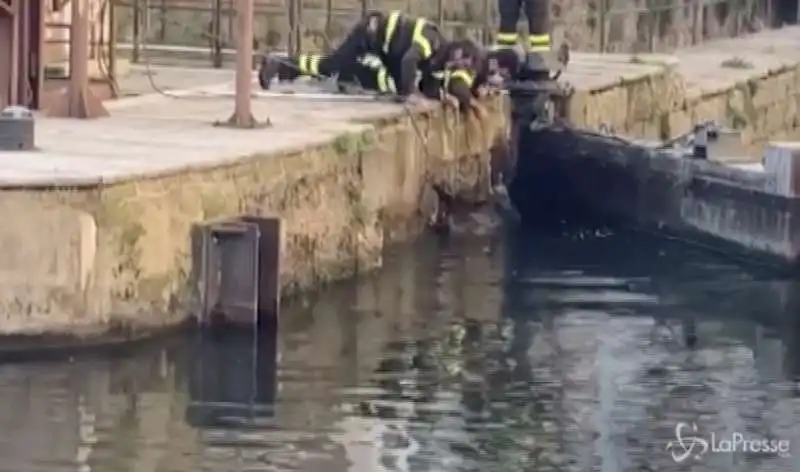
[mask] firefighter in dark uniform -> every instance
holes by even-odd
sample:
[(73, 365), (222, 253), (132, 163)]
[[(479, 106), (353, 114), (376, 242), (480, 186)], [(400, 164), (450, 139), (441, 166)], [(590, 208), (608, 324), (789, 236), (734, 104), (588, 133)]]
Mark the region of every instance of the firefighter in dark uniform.
[(499, 31), (495, 39), (495, 48), (512, 48), (518, 45), (519, 40), (516, 28), (523, 8), (528, 21), (528, 51), (536, 53), (546, 53), (551, 51), (551, 46), (549, 13), (549, 0), (498, 0), (498, 10), (500, 17)]
[[(418, 73), (416, 83), (417, 90), (428, 99), (439, 100), (446, 99), (466, 111), (473, 107), (473, 98), (479, 97), (478, 91), (480, 83), (478, 73), (482, 67), (480, 48), (470, 40), (449, 42), (445, 47), (451, 60), (446, 63), (444, 69)], [(393, 95), (397, 93), (396, 83), (379, 57), (368, 55), (361, 58), (359, 62), (340, 76), (340, 82), (352, 81), (358, 87), (388, 95)]]
[[(452, 97), (463, 111), (470, 107), (473, 96), (472, 92), (476, 74), (465, 68), (459, 68), (433, 72), (428, 75), (418, 74), (415, 90), (428, 99), (441, 100)], [(379, 59), (373, 56), (366, 56), (348, 72), (348, 76), (357, 87), (369, 91), (375, 91), (382, 95), (393, 96), (397, 93), (397, 87), (395, 82), (388, 70)]]
[(303, 55), (285, 60), (268, 57), (264, 57), (259, 74), (259, 80), (262, 88), (268, 88), (270, 83), (275, 76), (284, 81), (293, 80), (302, 75), (331, 77), (343, 73), (346, 77), (348, 69), (355, 67), (364, 56), (371, 54), (380, 58), (396, 85), (398, 99), (403, 101), (415, 93), (418, 70), (424, 74), (443, 69), (445, 64), (449, 61), (449, 49), (443, 47), (448, 43), (436, 25), (422, 18), (412, 18), (396, 11), (387, 14), (379, 12), (370, 12), (356, 25), (341, 45), (329, 54), (324, 56)]
[(366, 91), (371, 91), (378, 92), (385, 95), (394, 95), (397, 91), (395, 82), (388, 72), (381, 59), (375, 55), (368, 54), (362, 57), (346, 71), (340, 72), (338, 79), (340, 85), (347, 85), (352, 84)]

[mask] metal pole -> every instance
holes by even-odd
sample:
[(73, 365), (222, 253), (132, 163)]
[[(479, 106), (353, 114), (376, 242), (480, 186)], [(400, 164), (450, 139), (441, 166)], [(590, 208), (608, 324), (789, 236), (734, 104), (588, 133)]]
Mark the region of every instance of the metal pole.
[(20, 23), (23, 10), (21, 6), (21, 2), (11, 2), (11, 21), (12, 25), (11, 38), (10, 79), (9, 102), (12, 106), (20, 104), (19, 99), (19, 92), (21, 83), (22, 83), (19, 65), (20, 51), (21, 44), (20, 37)]
[(108, 52), (107, 56), (108, 60), (107, 69), (107, 73), (113, 97), (119, 97), (120, 93), (117, 80), (118, 76), (117, 48), (117, 36), (116, 38), (117, 25), (116, 6), (114, 1), (109, 1), (107, 13), (108, 15), (108, 40), (107, 44)]
[(37, 1), (30, 2), (22, 2), (18, 8), (18, 15), (20, 16), (19, 25), (18, 40), (20, 45), (18, 62), (20, 70), (28, 72), (21, 74), (19, 79), (18, 96), (19, 103), (29, 108), (33, 108), (34, 93), (33, 89), (34, 85), (34, 76), (35, 72), (32, 67), (36, 53), (34, 49), (34, 23), (37, 19), (35, 11)]
[(111, 1), (108, 4), (108, 11), (107, 9), (109, 27), (107, 49), (108, 47), (108, 68), (107, 72), (112, 83), (116, 84), (117, 74), (117, 54), (116, 50), (117, 46), (117, 36), (116, 38), (117, 24), (116, 7), (115, 2)]
[(600, 7), (598, 12), (599, 34), (599, 39), (598, 48), (600, 53), (606, 53), (606, 30), (607, 28), (606, 21), (607, 23), (608, 3), (606, 0), (599, 0)]
[(167, 4), (166, 0), (161, 0), (161, 3), (159, 11), (159, 23), (160, 21), (159, 30), (159, 40), (163, 45), (166, 41), (167, 21)]
[(330, 42), (330, 38), (332, 34), (333, 8), (333, 0), (327, 0), (326, 7), (326, 15), (324, 35), (324, 50), (326, 53), (332, 51), (333, 46)]
[(32, 29), (30, 33), (31, 46), (30, 53), (32, 63), (29, 69), (34, 76), (31, 86), (33, 95), (32, 103), (32, 107), (38, 109), (44, 108), (43, 99), (44, 65), (43, 53), (44, 49), (45, 17), (45, 12), (47, 11), (46, 0), (40, 0), (28, 4), (34, 11), (31, 23)]
[(229, 126), (240, 128), (256, 128), (258, 124), (252, 114), (252, 104), (251, 95), (253, 59), (253, 24), (254, 0), (238, 0), (237, 5), (238, 32), (236, 60), (235, 103), (235, 110), (228, 122)]
[(210, 32), (211, 36), (211, 46), (212, 66), (215, 68), (221, 68), (223, 64), (222, 51), (221, 26), (222, 6), (222, 0), (214, 0), (213, 3), (212, 15)]
[(132, 45), (131, 62), (135, 64), (140, 61), (140, 50), (141, 30), (140, 32), (141, 21), (140, 0), (133, 0), (132, 6), (133, 10), (132, 29)]
[(296, 33), (297, 28), (296, 27), (297, 22), (295, 4), (296, 6), (296, 0), (288, 0), (288, 10), (289, 34), (287, 48), (289, 54), (296, 54), (298, 53)]
[(296, 43), (296, 51), (293, 53), (299, 55), (303, 50), (302, 44), (303, 40), (303, 0), (295, 0), (294, 4), (295, 4), (296, 13), (295, 17)]
[(79, 118), (92, 118), (104, 116), (108, 116), (108, 112), (100, 101), (89, 91), (88, 65), (89, 55), (89, 41), (87, 0), (72, 0), (70, 4), (71, 12), (70, 41), (70, 58), (69, 62), (70, 72), (69, 84), (59, 103), (50, 111), (53, 116)]
[(86, 0), (72, 0), (71, 7), (70, 56), (69, 54), (70, 80), (68, 91), (69, 99), (69, 108), (76, 111), (80, 106), (80, 89), (88, 87), (88, 75), (89, 45), (88, 28), (86, 14), (86, 9), (87, 5)]

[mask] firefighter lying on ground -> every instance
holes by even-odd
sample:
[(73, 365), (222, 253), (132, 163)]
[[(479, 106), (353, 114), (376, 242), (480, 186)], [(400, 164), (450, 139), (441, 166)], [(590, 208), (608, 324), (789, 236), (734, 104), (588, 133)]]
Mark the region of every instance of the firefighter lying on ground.
[[(329, 54), (324, 56), (301, 55), (285, 59), (267, 55), (262, 62), (259, 74), (259, 81), (263, 89), (268, 89), (276, 75), (280, 81), (292, 81), (301, 76), (328, 77), (349, 75), (348, 70), (357, 67), (361, 58), (370, 55), (378, 56), (395, 84), (397, 101), (406, 101), (416, 90), (418, 71), (424, 76), (446, 69), (448, 64), (454, 60), (456, 52), (434, 24), (422, 18), (412, 18), (396, 11), (390, 13), (370, 12), (354, 27), (341, 45)], [(468, 51), (458, 51), (464, 56)]]
[[(476, 77), (470, 70), (463, 69), (449, 69), (434, 72), (426, 76), (420, 73), (417, 78), (416, 91), (427, 99), (447, 101), (465, 111), (472, 109), (472, 85)], [(382, 95), (393, 96), (397, 93), (396, 84), (379, 58), (372, 56), (365, 56), (362, 61), (352, 67), (347, 76), (340, 79), (340, 84), (346, 85), (349, 83), (363, 90), (377, 92)]]
[[(451, 62), (448, 70), (435, 72), (427, 79), (420, 75), (418, 88), (425, 97), (432, 99), (443, 99), (464, 111), (475, 107), (474, 98), (482, 98), (501, 90), (507, 82), (515, 77), (523, 60), (522, 52), (507, 49), (483, 51), (473, 42), (466, 40), (453, 42), (451, 47), (455, 50), (468, 51), (468, 54), (453, 55), (461, 58)], [(379, 58), (366, 56), (352, 70), (347, 79), (356, 82), (361, 88), (385, 94), (396, 93), (394, 83)]]
[[(416, 90), (428, 99), (441, 100), (450, 102), (464, 111), (474, 108), (473, 98), (480, 96), (478, 92), (486, 84), (477, 82), (479, 75), (481, 60), (478, 46), (470, 41), (453, 41), (446, 46), (451, 50), (451, 59), (446, 65), (446, 69), (424, 73), (420, 72), (416, 79)], [(339, 77), (340, 83), (352, 83), (361, 89), (368, 90), (391, 96), (397, 93), (397, 87), (391, 75), (379, 57), (367, 55), (361, 58), (359, 62), (353, 65)]]

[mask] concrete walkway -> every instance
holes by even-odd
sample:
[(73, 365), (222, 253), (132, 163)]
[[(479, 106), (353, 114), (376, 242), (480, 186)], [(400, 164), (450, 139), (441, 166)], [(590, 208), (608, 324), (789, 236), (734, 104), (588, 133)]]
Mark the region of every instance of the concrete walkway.
[(677, 51), (674, 55), (678, 61), (679, 69), (685, 80), (688, 96), (718, 91), (751, 79), (757, 75), (763, 75), (788, 67), (795, 67), (800, 61), (800, 27), (787, 27), (781, 29), (764, 31), (743, 37), (713, 41), (698, 46)]
[[(364, 131), (368, 126), (364, 122), (378, 118), (407, 113), (399, 105), (377, 102), (366, 97), (352, 97), (322, 93), (309, 86), (293, 86), (294, 94), (260, 93), (254, 80), (254, 112), (257, 118), (271, 121), (272, 127), (246, 131), (211, 126), (214, 122), (227, 120), (233, 110), (232, 70), (152, 67), (149, 72), (143, 66), (134, 66), (131, 75), (120, 82), (124, 92), (141, 93), (151, 89), (150, 77), (158, 88), (179, 98), (153, 93), (107, 103), (112, 117), (86, 121), (43, 118), (37, 121), (37, 153), (23, 155), (13, 152), (0, 152), (7, 164), (0, 172), (0, 181), (7, 185), (41, 185), (50, 182), (71, 183), (107, 181), (225, 163), (256, 154), (266, 155), (331, 141), (341, 134)], [(773, 70), (800, 64), (800, 28), (795, 27), (761, 33), (742, 38), (718, 41), (678, 52), (673, 56), (634, 56), (622, 54), (575, 53), (564, 78), (579, 90), (592, 94), (658, 74), (668, 64), (676, 64), (686, 88), (684, 98), (714, 93)], [(768, 90), (763, 94), (786, 96), (789, 92)], [(611, 108), (630, 107), (631, 96), (624, 105), (611, 103)], [(680, 125), (676, 132), (688, 131), (688, 122)]]
[[(333, 141), (342, 134), (363, 132), (373, 125), (364, 123), (383, 117), (402, 116), (412, 111), (396, 104), (380, 102), (366, 96), (349, 96), (326, 93), (310, 85), (285, 86), (274, 92), (261, 92), (254, 80), (253, 114), (260, 120), (269, 120), (273, 126), (255, 130), (240, 130), (211, 126), (215, 122), (228, 120), (233, 110), (233, 85), (229, 82), (230, 71), (192, 71), (185, 69), (154, 68), (153, 80), (171, 96), (157, 93), (107, 102), (111, 117), (88, 121), (42, 118), (37, 121), (37, 145), (39, 149), (37, 153), (0, 152), (0, 157), (9, 164), (0, 169), (0, 181), (7, 186), (20, 185), (73, 184), (107, 182), (199, 167), (216, 166), (254, 155), (269, 155)], [(594, 54), (578, 54), (569, 74), (571, 80), (587, 90), (612, 86), (622, 77), (632, 79), (657, 72), (661, 66), (652, 64), (631, 64), (625, 56), (605, 57)], [(194, 80), (203, 86), (186, 90), (168, 90), (184, 78), (204, 74)], [(131, 87), (144, 88), (149, 81), (139, 73), (128, 81)], [(213, 85), (204, 85), (202, 81), (210, 81)]]

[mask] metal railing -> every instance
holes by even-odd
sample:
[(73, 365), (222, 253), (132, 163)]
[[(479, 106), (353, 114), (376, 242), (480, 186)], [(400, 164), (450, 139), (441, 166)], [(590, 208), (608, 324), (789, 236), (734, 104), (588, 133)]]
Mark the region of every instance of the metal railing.
[[(622, 0), (600, 0), (600, 7), (591, 17), (596, 25), (597, 35), (596, 50), (604, 52), (657, 52), (697, 44), (707, 40), (722, 37), (733, 37), (756, 30), (759, 23), (765, 26), (772, 23), (772, 0), (691, 0), (687, 1), (663, 0), (642, 0), (639, 6), (632, 6), (630, 1)], [(633, 30), (634, 34), (626, 34), (626, 30)], [(630, 28), (630, 24), (634, 24), (636, 28)], [(625, 3), (621, 7), (616, 3)]]
[[(711, 38), (738, 35), (750, 29), (755, 20), (768, 25), (772, 16), (770, 0), (641, 0), (636, 7), (631, 0), (599, 0), (596, 4), (591, 3), (582, 19), (573, 12), (561, 12), (554, 3), (552, 19), (556, 39), (564, 37), (574, 49), (609, 52), (656, 52), (696, 44)], [(295, 51), (326, 51), (339, 42), (355, 21), (369, 9), (399, 9), (437, 21), (449, 36), (457, 38), (469, 37), (482, 43), (490, 43), (497, 23), (496, 0), (255, 0), (255, 42), (260, 49)], [(210, 58), (213, 67), (221, 67), (226, 56), (232, 57), (235, 46), (235, 0), (115, 0), (117, 14), (117, 40), (130, 50), (132, 62), (139, 62), (143, 43), (153, 50), (176, 54), (178, 50)]]

